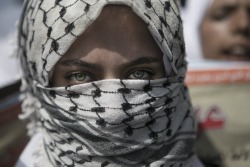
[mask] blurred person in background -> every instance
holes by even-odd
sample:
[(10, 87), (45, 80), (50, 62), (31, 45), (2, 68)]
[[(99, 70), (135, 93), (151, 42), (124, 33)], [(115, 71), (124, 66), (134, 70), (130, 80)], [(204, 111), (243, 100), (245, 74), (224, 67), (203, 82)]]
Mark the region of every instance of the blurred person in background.
[(250, 61), (250, 0), (221, 0), (217, 1), (213, 0), (189, 0), (187, 6), (186, 12), (184, 16), (184, 32), (186, 42), (188, 59), (197, 60), (206, 59), (210, 60), (237, 61)]
[(250, 0), (188, 0), (186, 8), (182, 9), (182, 16), (184, 24), (184, 33), (189, 67), (186, 79), (186, 82), (190, 89), (190, 94), (196, 115), (199, 122), (199, 136), (196, 145), (196, 152), (204, 164), (209, 167), (217, 166), (222, 167), (249, 167), (250, 163), (250, 118), (250, 105), (249, 101), (250, 97), (250, 64), (249, 60), (250, 39), (249, 35), (250, 31)]

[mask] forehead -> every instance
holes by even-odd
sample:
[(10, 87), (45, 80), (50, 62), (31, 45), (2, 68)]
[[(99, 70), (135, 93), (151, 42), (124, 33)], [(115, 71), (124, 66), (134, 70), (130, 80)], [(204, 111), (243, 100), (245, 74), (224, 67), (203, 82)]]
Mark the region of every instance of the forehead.
[[(152, 53), (159, 50), (158, 46), (150, 32), (146, 23), (138, 16), (132, 11), (130, 7), (119, 5), (108, 5), (103, 8), (101, 13), (97, 19), (87, 28), (85, 32), (79, 36), (66, 53), (63, 57), (77, 56), (80, 57), (86, 55), (93, 50), (97, 48), (111, 50), (118, 53), (127, 54), (138, 53), (143, 54)], [(162, 53), (159, 54), (162, 56)], [(136, 57), (136, 55), (133, 56)]]
[(250, 0), (213, 0), (212, 6), (210, 7), (214, 8), (218, 7), (222, 7), (226, 5), (232, 6), (236, 6), (243, 5), (245, 7), (250, 6)]
[[(129, 33), (136, 30), (138, 34), (142, 31), (144, 31), (148, 28), (146, 23), (138, 16), (134, 13), (130, 7), (122, 5), (106, 5), (102, 10), (100, 14), (97, 18), (87, 29), (84, 33), (88, 33), (92, 31), (93, 33), (97, 33), (97, 31), (99, 31), (109, 33), (109, 35), (111, 35), (117, 31), (123, 31), (127, 33)], [(115, 29), (115, 32), (111, 31)]]

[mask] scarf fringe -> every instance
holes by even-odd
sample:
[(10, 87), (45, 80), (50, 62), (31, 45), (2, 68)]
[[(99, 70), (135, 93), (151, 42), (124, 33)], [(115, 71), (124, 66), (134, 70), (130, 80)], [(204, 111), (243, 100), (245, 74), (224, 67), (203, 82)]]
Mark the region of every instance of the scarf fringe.
[(20, 89), (21, 92), (23, 92), (19, 97), (22, 102), (22, 113), (18, 116), (20, 120), (29, 120), (27, 127), (28, 132), (26, 133), (31, 137), (38, 133), (42, 131), (41, 128), (42, 127), (40, 122), (39, 120), (39, 116), (38, 111), (41, 106), (41, 105), (37, 98), (35, 98), (32, 94), (27, 91), (28, 86), (26, 81), (23, 78), (22, 81), (22, 85)]

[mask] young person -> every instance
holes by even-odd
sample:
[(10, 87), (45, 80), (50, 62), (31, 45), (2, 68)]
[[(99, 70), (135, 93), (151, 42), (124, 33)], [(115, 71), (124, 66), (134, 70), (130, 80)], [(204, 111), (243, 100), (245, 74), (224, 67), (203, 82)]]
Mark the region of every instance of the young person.
[(249, 15), (250, 1), (248, 0), (219, 0), (221, 1), (207, 0), (202, 1), (196, 0), (190, 0), (187, 6), (185, 20), (185, 35), (187, 46), (187, 53), (189, 58), (195, 60), (205, 59), (212, 60), (235, 61), (249, 61), (250, 59), (250, 13)]
[[(112, 167), (138, 166), (164, 167), (183, 166), (197, 167), (202, 166), (193, 151), (196, 133), (196, 127), (187, 90), (183, 82), (185, 77), (186, 67), (186, 62), (184, 58), (184, 45), (182, 33), (182, 24), (176, 3), (172, 0), (159, 1), (127, 0), (76, 0), (72, 1), (54, 0), (29, 0), (25, 2), (20, 25), (19, 42), (19, 54), (24, 72), (22, 89), (24, 93), (23, 110), (22, 118), (30, 118), (34, 120), (30, 125), (33, 136), (17, 165), (22, 164), (26, 166), (83, 166), (92, 167), (103, 166)], [(24, 161), (29, 158), (29, 162)]]

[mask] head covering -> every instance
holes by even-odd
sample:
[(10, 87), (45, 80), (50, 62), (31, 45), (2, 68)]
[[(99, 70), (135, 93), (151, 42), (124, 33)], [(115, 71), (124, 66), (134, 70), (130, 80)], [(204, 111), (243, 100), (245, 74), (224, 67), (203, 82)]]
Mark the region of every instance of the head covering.
[[(24, 93), (23, 110), (23, 118), (28, 117), (35, 118), (35, 124), (30, 124), (42, 130), (45, 145), (40, 149), (44, 158), (37, 162), (37, 166), (84, 166), (91, 167), (107, 166), (111, 167), (128, 166), (149, 166), (154, 167), (165, 166), (193, 166), (195, 159), (192, 148), (195, 140), (196, 127), (187, 90), (183, 83), (185, 78), (186, 64), (184, 57), (184, 45), (182, 33), (182, 24), (178, 9), (174, 0), (158, 0), (152, 1), (146, 0), (27, 0), (25, 3), (20, 25), (18, 54), (21, 59), (23, 71), (23, 85), (22, 89)], [(99, 15), (103, 7), (108, 4), (125, 5), (130, 7), (148, 26), (149, 30), (164, 54), (163, 59), (166, 71), (168, 71), (169, 64), (174, 74), (170, 77), (154, 80), (123, 80), (115, 79), (103, 80), (84, 84), (54, 88), (49, 86), (49, 74), (56, 62), (61, 58), (71, 45)]]
[(182, 14), (184, 29), (184, 38), (186, 43), (186, 47), (187, 59), (190, 60), (203, 60), (203, 55), (201, 46), (200, 35), (200, 26), (204, 16), (207, 10), (211, 5), (213, 1), (214, 0), (189, 0), (185, 9), (183, 9), (183, 14)]

